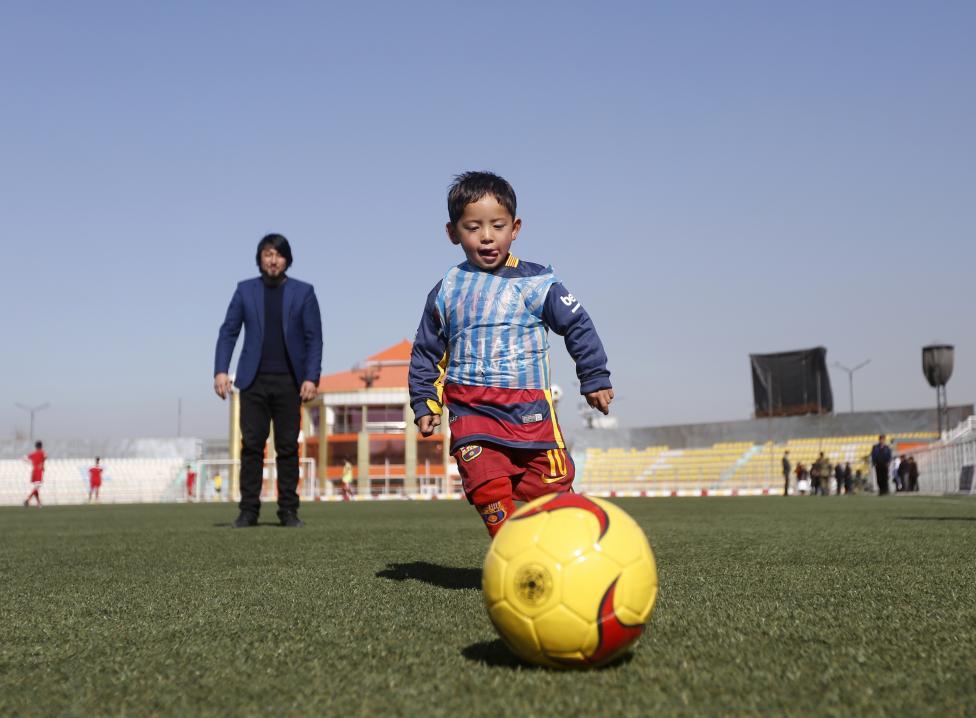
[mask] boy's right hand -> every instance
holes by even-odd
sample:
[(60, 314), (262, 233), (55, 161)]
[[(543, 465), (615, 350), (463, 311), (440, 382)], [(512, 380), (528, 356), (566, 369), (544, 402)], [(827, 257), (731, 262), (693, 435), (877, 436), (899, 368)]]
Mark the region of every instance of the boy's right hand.
[(434, 414), (428, 414), (417, 419), (416, 423), (422, 435), (425, 437), (431, 436), (436, 428), (440, 426), (441, 422), (441, 416)]
[(603, 389), (585, 394), (585, 398), (588, 404), (593, 408), (598, 410), (606, 416), (609, 412), (609, 407), (614, 397), (613, 389)]

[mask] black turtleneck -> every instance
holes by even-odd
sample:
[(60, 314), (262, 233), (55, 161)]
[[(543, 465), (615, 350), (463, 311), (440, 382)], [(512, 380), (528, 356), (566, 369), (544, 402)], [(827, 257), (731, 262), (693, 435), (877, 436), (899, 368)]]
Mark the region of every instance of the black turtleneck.
[(264, 290), (264, 325), (262, 355), (258, 373), (271, 374), (292, 374), (284, 339), (283, 326), (283, 285), (287, 279), (284, 275), (274, 278), (262, 275)]

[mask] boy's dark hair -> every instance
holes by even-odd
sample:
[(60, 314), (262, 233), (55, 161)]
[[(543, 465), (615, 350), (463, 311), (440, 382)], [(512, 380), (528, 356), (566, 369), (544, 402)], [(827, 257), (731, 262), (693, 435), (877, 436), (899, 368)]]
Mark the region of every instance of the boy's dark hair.
[(470, 171), (456, 176), (448, 192), (448, 208), (450, 221), (453, 226), (459, 221), (467, 205), (478, 201), (487, 195), (491, 195), (509, 212), (513, 219), (516, 217), (516, 194), (511, 185), (503, 178), (491, 172), (483, 171)]
[(42, 441), (36, 441), (35, 444), (35, 449), (42, 449), (43, 446)]
[(261, 265), (261, 253), (265, 248), (270, 247), (276, 250), (279, 254), (285, 258), (287, 263), (286, 268), (290, 268), (292, 264), (293, 260), (289, 242), (283, 235), (271, 233), (265, 236), (259, 242), (256, 253), (256, 262), (259, 268)]

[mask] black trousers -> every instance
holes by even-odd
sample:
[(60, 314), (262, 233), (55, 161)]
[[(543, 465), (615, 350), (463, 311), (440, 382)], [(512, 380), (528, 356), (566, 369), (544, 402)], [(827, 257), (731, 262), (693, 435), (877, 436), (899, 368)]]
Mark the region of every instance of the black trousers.
[(279, 515), (297, 512), (299, 505), (297, 489), (299, 471), (298, 446), (301, 401), (298, 388), (290, 374), (259, 374), (251, 385), (240, 393), (240, 423), (242, 435), (240, 482), (241, 497), (239, 510), (257, 515), (260, 510), (260, 495), (263, 477), (264, 450), (272, 422), (275, 430), (275, 442)]
[(889, 468), (887, 464), (879, 464), (875, 466), (879, 491), (879, 495), (885, 495), (889, 493)]

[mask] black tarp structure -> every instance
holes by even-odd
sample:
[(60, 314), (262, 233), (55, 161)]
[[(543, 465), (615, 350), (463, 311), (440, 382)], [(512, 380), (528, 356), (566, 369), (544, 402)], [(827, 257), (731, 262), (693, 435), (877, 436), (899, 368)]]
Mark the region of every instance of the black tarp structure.
[(810, 349), (771, 354), (750, 354), (755, 410), (755, 417), (792, 416), (810, 414), (825, 414), (833, 412), (833, 399), (829, 377), (826, 366), (826, 347), (818, 347)]

